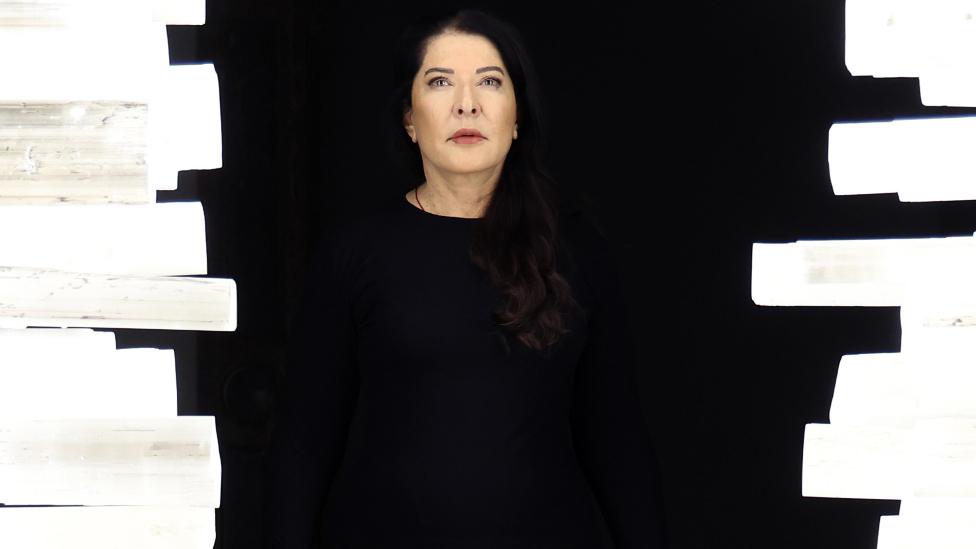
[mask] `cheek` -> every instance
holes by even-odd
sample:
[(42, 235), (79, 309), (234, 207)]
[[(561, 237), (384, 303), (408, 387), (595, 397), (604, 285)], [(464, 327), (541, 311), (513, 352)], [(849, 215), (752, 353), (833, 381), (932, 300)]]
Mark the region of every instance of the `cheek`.
[(443, 117), (439, 118), (435, 115), (437, 106), (429, 105), (425, 105), (425, 109), (418, 121), (421, 128), (430, 136), (439, 135), (439, 132), (442, 132), (444, 128), (444, 122)]

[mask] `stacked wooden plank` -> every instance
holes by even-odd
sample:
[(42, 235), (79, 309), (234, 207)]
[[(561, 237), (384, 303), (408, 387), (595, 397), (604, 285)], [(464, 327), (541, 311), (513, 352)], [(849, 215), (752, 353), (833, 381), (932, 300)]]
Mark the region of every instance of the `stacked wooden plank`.
[(803, 496), (903, 500), (901, 514), (882, 520), (878, 548), (933, 549), (965, 547), (976, 515), (965, 510), (976, 510), (976, 398), (976, 292), (976, 237), (813, 241), (753, 244), (753, 302), (768, 306), (900, 306), (902, 339), (901, 352), (843, 356), (839, 365), (828, 424), (807, 424), (804, 438), (802, 492)]
[[(878, 549), (955, 549), (973, 546), (976, 533), (976, 346), (976, 237), (965, 235), (929, 238), (813, 241), (753, 244), (752, 298), (757, 305), (774, 306), (900, 306), (901, 352), (844, 356), (839, 365), (828, 424), (807, 424), (804, 438), (802, 490), (803, 496), (902, 500), (900, 514), (880, 518)], [(923, 104), (976, 106), (976, 74), (968, 57), (976, 44), (976, 0), (895, 1), (847, 0), (846, 62), (852, 76), (921, 77)], [(834, 124), (830, 131), (829, 157), (831, 182), (836, 195), (896, 193), (901, 201), (976, 200), (976, 175), (971, 158), (976, 145), (976, 117), (964, 116)]]
[(976, 34), (972, 31), (976, 20), (976, 3), (972, 0), (845, 0), (845, 63), (852, 76), (870, 76), (878, 78), (903, 77), (919, 78), (921, 104), (928, 106), (976, 106), (976, 74), (971, 61), (971, 53), (976, 47)]
[(214, 511), (220, 504), (221, 466), (213, 416), (177, 416), (176, 362), (172, 349), (117, 349), (111, 328), (233, 331), (236, 327), (236, 286), (233, 280), (207, 277), (206, 231), (202, 205), (197, 202), (156, 203), (156, 190), (175, 189), (179, 170), (219, 168), (221, 164), (219, 94), (213, 65), (169, 66), (165, 24), (204, 24), (203, 0), (0, 0), (0, 50), (31, 55), (4, 54), (0, 63), (0, 235), (0, 377), (0, 548), (212, 548), (215, 540)]
[[(929, 106), (976, 106), (976, 72), (970, 56), (976, 47), (976, 0), (846, 0), (845, 61), (852, 76), (919, 78), (921, 104)], [(829, 151), (830, 177), (836, 194), (897, 193), (900, 200), (908, 202), (976, 199), (971, 152), (976, 144), (976, 118), (969, 116), (920, 118), (834, 124), (829, 133)]]

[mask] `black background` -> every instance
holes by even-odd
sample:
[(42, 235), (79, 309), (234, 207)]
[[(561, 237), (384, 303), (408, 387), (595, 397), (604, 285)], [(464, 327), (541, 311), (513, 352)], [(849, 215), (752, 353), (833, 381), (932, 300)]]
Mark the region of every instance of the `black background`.
[(583, 191), (612, 240), (624, 268), (637, 333), (642, 334), (639, 373), (642, 404), (659, 457), (668, 525), (674, 548), (874, 548), (879, 515), (897, 513), (899, 502), (804, 498), (799, 493), (804, 424), (826, 422), (838, 363), (843, 354), (898, 351), (900, 334), (897, 308), (755, 307), (750, 298), (751, 243), (804, 239), (971, 235), (974, 209), (970, 202), (905, 204), (892, 195), (835, 197), (828, 178), (827, 131), (833, 122), (969, 111), (921, 107), (916, 79), (851, 78), (844, 65), (844, 3), (838, 0), (642, 3), (415, 2), (411, 3), (209, 0), (205, 27), (170, 27), (172, 63), (213, 62), (220, 77), (224, 151), (223, 169), (180, 173), (180, 191), (160, 192), (159, 201), (199, 199), (205, 205), (210, 275), (236, 279), (239, 292), (239, 327), (234, 333), (196, 333), (194, 338), (120, 330), (120, 343), (171, 342), (179, 354), (180, 413), (216, 415), (224, 479), (216, 548), (257, 548), (262, 526), (261, 502), (265, 488), (260, 472), (273, 420), (273, 386), (310, 245), (327, 220), (413, 186), (384, 158), (380, 119), (390, 85), (390, 48), (399, 30), (420, 13), (479, 6), (515, 24), (527, 38), (552, 118), (551, 168), (562, 184)]

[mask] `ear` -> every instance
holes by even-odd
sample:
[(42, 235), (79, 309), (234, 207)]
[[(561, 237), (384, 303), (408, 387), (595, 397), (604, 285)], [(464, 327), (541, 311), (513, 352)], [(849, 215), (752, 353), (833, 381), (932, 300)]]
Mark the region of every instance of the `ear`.
[(413, 142), (417, 142), (416, 141), (415, 129), (412, 123), (412, 111), (407, 111), (403, 117), (403, 124), (406, 131), (408, 135)]

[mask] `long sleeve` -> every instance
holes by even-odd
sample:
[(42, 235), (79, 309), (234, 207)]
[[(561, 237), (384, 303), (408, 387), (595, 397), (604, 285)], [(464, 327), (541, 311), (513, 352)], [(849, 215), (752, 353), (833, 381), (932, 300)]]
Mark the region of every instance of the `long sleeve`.
[(634, 341), (617, 263), (605, 239), (600, 238), (590, 261), (590, 276), (596, 295), (596, 305), (592, 316), (586, 345), (577, 367), (572, 414), (574, 442), (581, 466), (597, 498), (617, 549), (655, 549), (667, 547), (660, 501), (657, 461), (642, 413), (636, 388)]
[(309, 549), (318, 545), (318, 520), (334, 476), (343, 458), (348, 427), (356, 402), (358, 382), (354, 351), (355, 332), (351, 304), (351, 242), (346, 233), (334, 230), (320, 240), (306, 276), (303, 299), (299, 305), (287, 351), (286, 371), (277, 395), (275, 425), (269, 454), (267, 475), (269, 495), (266, 501), (267, 528), (264, 545), (269, 549)]

